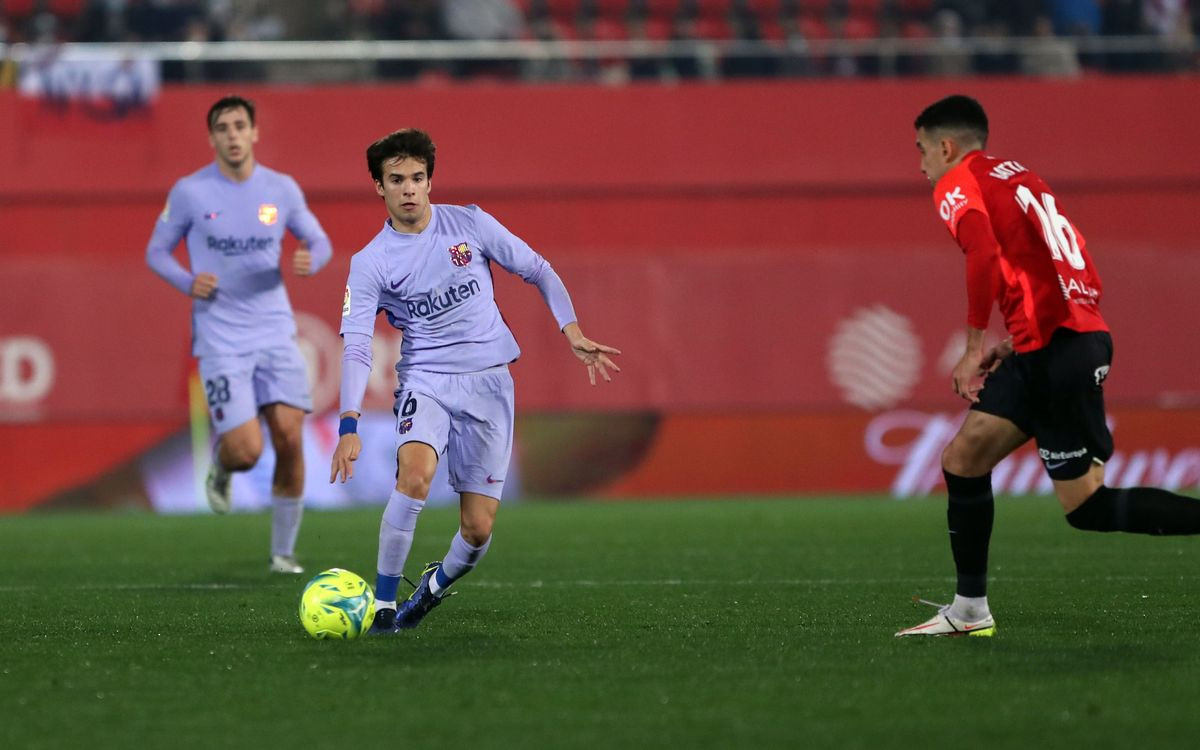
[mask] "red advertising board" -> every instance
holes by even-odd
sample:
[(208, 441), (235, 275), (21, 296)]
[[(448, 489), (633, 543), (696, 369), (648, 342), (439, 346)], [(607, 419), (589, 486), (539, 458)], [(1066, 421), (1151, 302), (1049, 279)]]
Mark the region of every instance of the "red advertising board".
[[(481, 204), (547, 256), (567, 282), (587, 334), (621, 347), (623, 371), (615, 387), (589, 388), (535, 291), (501, 273), (497, 279), (499, 302), (525, 353), (514, 367), (528, 446), (539, 445), (537, 416), (582, 412), (605, 418), (641, 414), (612, 473), (574, 488), (608, 495), (894, 489), (894, 469), (861, 470), (866, 430), (885, 414), (954, 415), (947, 374), (959, 350), (965, 317), (962, 260), (934, 214), (912, 145), (911, 118), (929, 101), (959, 88), (979, 97), (992, 111), (992, 151), (1023, 160), (1054, 184), (1065, 212), (1083, 230), (1105, 283), (1103, 310), (1114, 331), (1116, 357), (1107, 392), (1131, 451), (1189, 457), (1199, 353), (1183, 345), (1200, 312), (1193, 290), (1200, 280), (1200, 144), (1190, 133), (1200, 114), (1200, 84), (1191, 79), (1089, 79), (1075, 82), (809, 82), (605, 89), (586, 87), (313, 87), (248, 89), (260, 107), (260, 160), (295, 175), (334, 242), (335, 260), (314, 279), (289, 279), (319, 411), (335, 405), (339, 364), (338, 313), (350, 255), (376, 232), (384, 215), (366, 177), (362, 148), (381, 133), (412, 123), (428, 128), (440, 144), (434, 200)], [(141, 256), (169, 184), (211, 159), (202, 124), (207, 106), (224, 88), (167, 88), (151, 108), (124, 121), (60, 115), (0, 91), (0, 331), (0, 469), (21, 478), (0, 506), (21, 507), (100, 476), (182, 427), (187, 416), (188, 301), (149, 272)], [(380, 326), (368, 405), (388, 410), (397, 337)], [(700, 449), (700, 440), (725, 441), (732, 434), (741, 460), (736, 469)], [(1149, 424), (1160, 418), (1171, 429), (1130, 430), (1130, 413)], [(527, 488), (544, 487), (531, 449)], [(1169, 160), (1146, 150), (1149, 142), (1171, 144)], [(698, 469), (675, 472), (690, 455)]]

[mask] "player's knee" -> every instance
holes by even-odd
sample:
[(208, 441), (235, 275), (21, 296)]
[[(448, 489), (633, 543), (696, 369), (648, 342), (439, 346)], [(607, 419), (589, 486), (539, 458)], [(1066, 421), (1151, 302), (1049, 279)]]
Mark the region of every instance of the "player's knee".
[(245, 442), (233, 442), (222, 445), (221, 458), (225, 468), (231, 471), (245, 471), (251, 469), (257, 462), (261, 454), (261, 446)]
[(290, 459), (302, 456), (302, 431), (298, 425), (293, 429), (281, 430), (277, 433), (272, 433), (272, 444), (278, 457)]
[(950, 442), (942, 452), (941, 463), (943, 471), (960, 476), (974, 476), (980, 474), (978, 447), (973, 439), (959, 434)]
[(1106, 532), (1121, 530), (1121, 517), (1123, 513), (1123, 499), (1118, 491), (1101, 485), (1091, 496), (1065, 515), (1068, 524), (1079, 530)]
[(474, 547), (482, 546), (491, 536), (494, 522), (493, 518), (484, 514), (464, 515), (460, 520), (460, 534), (467, 543)]
[(396, 487), (397, 491), (411, 498), (422, 500), (427, 499), (432, 483), (432, 475), (418, 468), (404, 468), (398, 473)]

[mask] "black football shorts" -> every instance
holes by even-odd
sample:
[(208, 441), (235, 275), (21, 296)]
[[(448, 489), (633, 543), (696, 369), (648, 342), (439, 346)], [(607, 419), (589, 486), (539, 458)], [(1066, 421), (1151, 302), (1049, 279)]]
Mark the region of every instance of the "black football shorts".
[(1106, 332), (1078, 332), (1060, 327), (1043, 348), (1027, 353), (1015, 353), (1004, 360), (996, 371), (988, 375), (973, 409), (1007, 419), (1036, 440), (1040, 457), (1052, 480), (1070, 480), (1083, 476), (1093, 464), (1106, 462), (1113, 452), (1113, 440), (1107, 425), (1103, 397), (1103, 383), (1109, 372), (1113, 350), (1111, 336)]

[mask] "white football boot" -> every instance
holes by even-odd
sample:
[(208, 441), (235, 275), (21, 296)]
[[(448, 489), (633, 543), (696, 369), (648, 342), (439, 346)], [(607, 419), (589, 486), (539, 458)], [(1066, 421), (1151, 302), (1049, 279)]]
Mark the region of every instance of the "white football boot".
[(205, 482), (206, 495), (210, 507), (213, 512), (219, 514), (227, 514), (231, 508), (231, 474), (223, 469), (218, 461), (214, 459), (210, 466)]
[(996, 628), (994, 620), (990, 613), (978, 621), (968, 621), (959, 619), (950, 615), (951, 604), (942, 605), (918, 598), (918, 602), (939, 608), (935, 616), (923, 623), (894, 633), (896, 637), (919, 636), (972, 636), (989, 637), (995, 634)]
[(291, 556), (277, 555), (272, 555), (270, 563), (270, 571), (275, 573), (292, 574), (300, 574), (304, 572), (303, 566), (299, 565), (295, 558)]

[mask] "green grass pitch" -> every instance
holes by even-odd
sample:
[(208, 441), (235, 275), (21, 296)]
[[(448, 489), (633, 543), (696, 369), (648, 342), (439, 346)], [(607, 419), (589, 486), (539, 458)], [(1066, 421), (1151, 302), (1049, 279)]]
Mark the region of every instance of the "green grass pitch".
[[(485, 748), (585, 748), (1196, 747), (1200, 716), (1200, 649), (1195, 640), (1200, 540), (1080, 533), (1065, 525), (1053, 499), (1001, 499), (993, 538), (991, 599), (999, 630), (994, 638), (899, 640), (892, 634), (933, 614), (910, 598), (947, 599), (953, 587), (942, 500), (727, 500), (722, 502), (523, 504), (501, 510), (489, 557), (417, 631), (391, 638), (319, 643), (303, 633), (296, 612), (302, 579), (266, 573), (267, 516), (161, 517), (144, 514), (36, 515), (0, 518), (0, 707), (0, 748), (314, 747)], [(311, 573), (339, 565), (372, 580), (379, 510), (307, 514), (301, 540), (301, 557)], [(441, 556), (457, 523), (453, 510), (433, 509), (422, 515), (409, 569)]]

